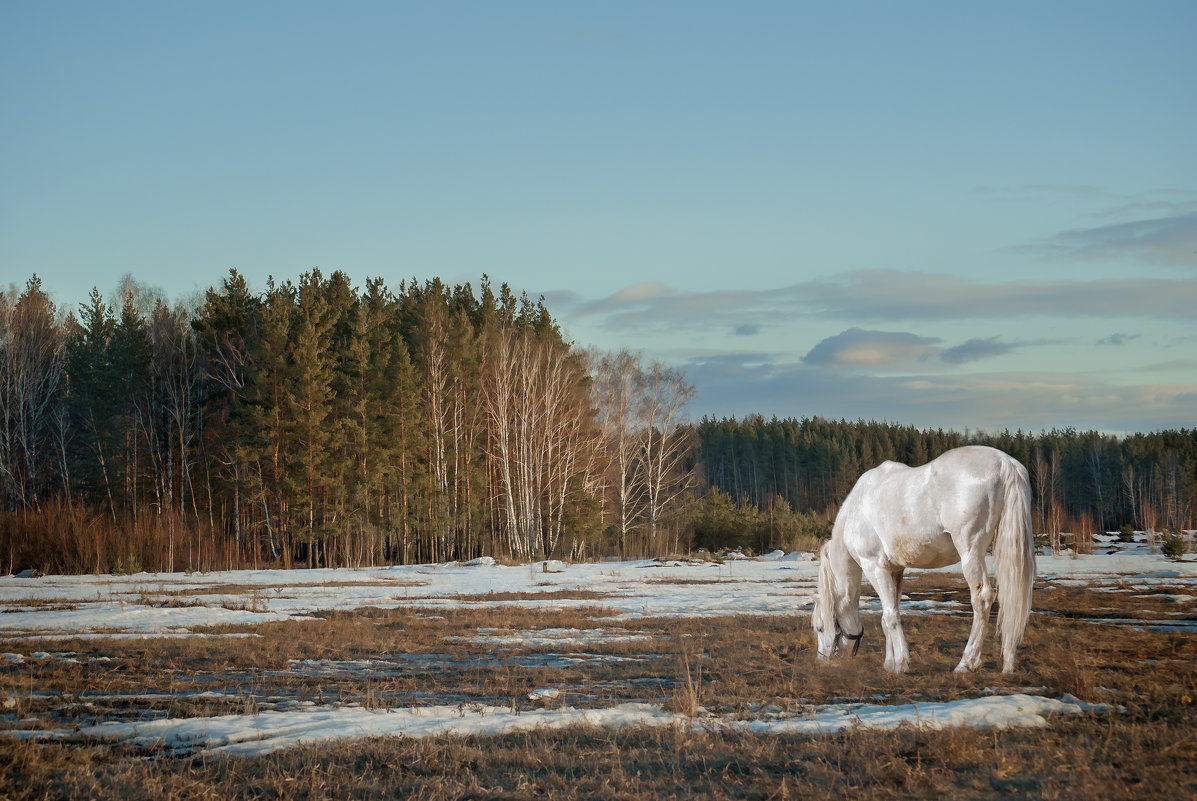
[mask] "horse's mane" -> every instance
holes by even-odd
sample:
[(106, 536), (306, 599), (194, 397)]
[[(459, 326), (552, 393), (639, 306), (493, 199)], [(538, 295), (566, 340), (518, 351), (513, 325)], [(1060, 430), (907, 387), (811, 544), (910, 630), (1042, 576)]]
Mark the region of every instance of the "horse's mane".
[(835, 617), (836, 596), (834, 590), (834, 572), (829, 565), (831, 541), (827, 541), (820, 549), (820, 567), (816, 584), (817, 600), (815, 607), (816, 613), (821, 615), (825, 624), (833, 622)]

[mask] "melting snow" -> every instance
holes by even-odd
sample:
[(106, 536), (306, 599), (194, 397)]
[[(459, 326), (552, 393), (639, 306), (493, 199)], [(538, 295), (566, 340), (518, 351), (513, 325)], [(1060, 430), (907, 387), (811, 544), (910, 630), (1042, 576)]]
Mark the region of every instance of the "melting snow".
[[(1105, 705), (1090, 705), (1068, 696), (1058, 699), (1018, 694), (939, 703), (916, 703), (890, 706), (856, 704), (811, 707), (798, 716), (745, 721), (714, 717), (692, 718), (669, 712), (656, 705), (628, 703), (601, 709), (556, 708), (514, 712), (506, 708), (476, 705), (369, 710), (356, 706), (306, 706), (296, 709), (189, 719), (170, 718), (132, 722), (109, 722), (77, 730), (23, 731), (7, 732), (9, 736), (70, 741), (102, 740), (142, 747), (164, 747), (187, 753), (257, 755), (301, 744), (328, 740), (385, 735), (415, 737), (446, 735), (498, 735), (521, 731), (587, 725), (611, 728), (634, 726), (667, 726), (739, 730), (762, 734), (827, 734), (855, 727), (888, 729), (906, 725), (934, 728), (969, 726), (984, 728), (1045, 727), (1049, 716), (1109, 710)], [(557, 697), (555, 690), (539, 690), (529, 695), (545, 701)]]
[(526, 630), (507, 632), (497, 629), (480, 629), (478, 635), (467, 637), (451, 637), (446, 639), (453, 641), (463, 641), (479, 644), (486, 644), (532, 648), (572, 646), (590, 646), (603, 643), (647, 641), (652, 639), (651, 635), (603, 629), (550, 628), (535, 630)]
[[(503, 566), (486, 557), (463, 563), (358, 569), (232, 571), (207, 574), (138, 574), (134, 576), (47, 576), (39, 578), (0, 577), (0, 603), (10, 608), (0, 615), (0, 637), (89, 635), (194, 636), (201, 626), (248, 625), (284, 619), (304, 619), (320, 612), (365, 608), (449, 608), (470, 605), (510, 605), (556, 608), (604, 607), (624, 619), (652, 616), (699, 616), (741, 614), (791, 614), (811, 606), (818, 566), (808, 553), (778, 557), (775, 551), (760, 560), (735, 560), (725, 563), (650, 560), (572, 564), (554, 562), (525, 566)], [(1169, 562), (1138, 544), (1116, 553), (1077, 557), (1039, 556), (1038, 569), (1041, 580), (1063, 585), (1072, 583), (1116, 587), (1132, 577), (1137, 592), (1197, 585), (1197, 561)], [(541, 594), (544, 598), (524, 600), (487, 599), (489, 593)], [(945, 602), (904, 601), (909, 609), (952, 608)], [(593, 592), (594, 598), (568, 599), (554, 596), (561, 591)], [(26, 606), (35, 601), (71, 604), (73, 608)], [(229, 586), (247, 589), (238, 595), (227, 592)]]
[[(552, 608), (601, 607), (624, 619), (664, 615), (685, 616), (794, 614), (812, 604), (818, 565), (811, 554), (773, 554), (758, 560), (739, 559), (723, 563), (650, 560), (512, 567), (483, 558), (464, 563), (360, 569), (295, 571), (265, 570), (183, 575), (0, 577), (0, 638), (238, 636), (195, 631), (200, 628), (309, 618), (319, 612), (365, 608), (447, 608), (483, 604)], [(79, 730), (7, 731), (2, 735), (70, 740), (94, 738), (204, 752), (254, 754), (323, 739), (383, 735), (491, 734), (574, 725), (730, 727), (756, 732), (809, 733), (836, 731), (849, 726), (1044, 726), (1049, 716), (1103, 709), (1071, 699), (1019, 694), (940, 703), (892, 705), (839, 704), (807, 708), (800, 714), (772, 713), (752, 721), (710, 717), (692, 720), (646, 704), (622, 704), (603, 709), (546, 708), (519, 712), (493, 706), (435, 706), (370, 710), (355, 706), (302, 706), (243, 715), (105, 723)], [(1127, 546), (1116, 553), (1077, 557), (1039, 556), (1040, 580), (1118, 589), (1132, 580), (1135, 593), (1197, 587), (1197, 561), (1169, 563), (1143, 546)], [(537, 631), (481, 632), (474, 642), (557, 648), (644, 638), (638, 633), (607, 629), (547, 629)], [(296, 664), (296, 669), (373, 670), (384, 666), (364, 661), (334, 665)], [(956, 611), (953, 603), (907, 600), (902, 604), (913, 611)], [(24, 663), (25, 655), (0, 652), (0, 668)], [(1135, 625), (1187, 627), (1191, 622), (1134, 620)], [(487, 599), (490, 593), (528, 593), (530, 600)], [(555, 593), (580, 590), (594, 597), (564, 600)], [(553, 698), (551, 688), (532, 692), (540, 702)]]

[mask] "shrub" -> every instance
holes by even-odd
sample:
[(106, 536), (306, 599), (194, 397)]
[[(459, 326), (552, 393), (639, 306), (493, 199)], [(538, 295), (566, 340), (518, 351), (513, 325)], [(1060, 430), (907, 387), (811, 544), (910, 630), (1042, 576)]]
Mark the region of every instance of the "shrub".
[(1182, 558), (1186, 550), (1186, 542), (1184, 537), (1176, 531), (1169, 531), (1164, 534), (1161, 546), (1161, 550), (1164, 556), (1170, 559), (1177, 560)]
[(726, 493), (715, 488), (696, 505), (692, 520), (696, 546), (714, 551), (721, 548), (750, 550), (761, 553), (774, 549), (815, 551), (831, 534), (831, 525), (821, 516), (806, 512), (795, 512), (785, 499), (776, 498), (765, 511), (750, 503), (737, 503)]
[(697, 505), (694, 515), (693, 522), (696, 546), (714, 552), (721, 548), (739, 548), (752, 547), (756, 544), (760, 513), (755, 506), (737, 504), (729, 495), (714, 487)]
[(1123, 523), (1119, 530), (1119, 542), (1126, 543), (1132, 543), (1134, 540), (1134, 531), (1133, 526), (1129, 523)]
[(140, 561), (135, 557), (130, 555), (119, 559), (115, 562), (111, 570), (111, 574), (119, 576), (128, 575), (133, 575), (142, 571), (142, 567)]

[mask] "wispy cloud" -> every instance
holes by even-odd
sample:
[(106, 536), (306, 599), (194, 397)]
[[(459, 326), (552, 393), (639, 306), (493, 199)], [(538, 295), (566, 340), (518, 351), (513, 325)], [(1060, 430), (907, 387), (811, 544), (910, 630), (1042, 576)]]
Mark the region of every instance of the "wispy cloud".
[(939, 321), (973, 319), (1009, 319), (1032, 316), (1062, 318), (1116, 318), (1139, 317), (1190, 319), (1197, 304), (1197, 279), (1141, 278), (1106, 278), (1083, 281), (1043, 281), (1027, 280), (988, 282), (938, 273), (890, 270), (856, 271), (764, 290), (680, 291), (659, 283), (634, 284), (599, 300), (587, 300), (567, 292), (545, 292), (554, 309), (567, 308), (571, 318), (591, 322), (613, 330), (706, 329), (716, 326), (734, 330), (749, 318), (758, 324), (783, 323), (798, 315), (863, 322)]
[(1007, 319), (1020, 316), (1091, 317), (1159, 316), (1189, 318), (1197, 300), (1197, 279), (1114, 278), (1083, 280), (981, 282), (963, 277), (931, 273), (889, 270), (850, 272), (833, 278), (799, 284), (789, 290), (794, 301), (816, 307), (825, 316), (851, 315), (858, 319), (893, 320)]
[(757, 324), (741, 324), (733, 327), (733, 334), (737, 336), (754, 336), (759, 334), (761, 330), (761, 326)]
[(656, 282), (646, 282), (631, 285), (598, 300), (577, 302), (573, 305), (572, 316), (579, 319), (602, 317), (606, 325), (618, 328), (687, 324), (707, 328), (713, 323), (740, 325), (745, 317), (769, 302), (767, 291), (722, 290), (704, 292), (680, 291)]
[(1115, 333), (1098, 340), (1096, 344), (1108, 346), (1122, 346), (1131, 341), (1138, 339), (1140, 335), (1136, 334)]
[(1159, 264), (1181, 266), (1197, 266), (1197, 211), (1180, 214), (1064, 231), (1031, 249), (1053, 257), (1090, 260), (1124, 258), (1128, 256)]
[(1187, 378), (1197, 374), (1197, 359), (1175, 359), (1172, 360), (1141, 364), (1128, 369), (1139, 372), (1154, 373), (1175, 372), (1183, 374)]
[(961, 364), (997, 356), (1005, 355), (1018, 347), (1015, 343), (1000, 342), (997, 336), (984, 339), (978, 338), (971, 339), (964, 343), (944, 350), (940, 355), (941, 360), (950, 364)]
[(1124, 197), (1121, 204), (1094, 212), (1090, 216), (1099, 219), (1122, 221), (1182, 216), (1197, 211), (1197, 203), (1192, 192), (1172, 189), (1159, 189), (1152, 192)]

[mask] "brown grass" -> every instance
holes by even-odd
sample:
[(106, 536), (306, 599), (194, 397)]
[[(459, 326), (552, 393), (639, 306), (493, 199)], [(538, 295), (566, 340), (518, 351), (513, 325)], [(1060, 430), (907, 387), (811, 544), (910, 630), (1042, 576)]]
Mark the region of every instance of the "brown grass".
[[(0, 798), (686, 798), (1005, 798), (1197, 798), (1197, 633), (1162, 633), (1092, 621), (1096, 618), (1155, 619), (1170, 611), (1193, 616), (1195, 607), (1166, 597), (1191, 590), (1105, 592), (1083, 587), (1041, 587), (1016, 673), (1000, 674), (996, 642), (986, 643), (986, 669), (973, 675), (952, 673), (969, 632), (967, 615), (906, 614), (903, 620), (911, 647), (912, 672), (899, 677), (881, 672), (883, 641), (877, 616), (867, 614), (860, 656), (827, 666), (816, 661), (808, 617), (738, 617), (617, 621), (601, 609), (529, 609), (514, 605), (436, 610), (370, 609), (219, 631), (253, 631), (261, 638), (116, 640), (8, 641), (3, 648), (26, 656), (24, 665), (0, 665), (0, 698), (18, 698), (19, 707), (0, 718), (0, 726), (67, 729), (99, 720), (158, 714), (189, 716), (251, 712), (286, 699), (387, 706), (476, 700), (526, 709), (530, 689), (557, 686), (570, 706), (605, 706), (630, 699), (659, 703), (679, 712), (755, 717), (764, 706), (799, 714), (808, 705), (846, 700), (893, 703), (952, 700), (992, 693), (1026, 692), (1117, 705), (1122, 712), (1055, 719), (1047, 730), (855, 731), (823, 737), (757, 736), (729, 731), (609, 731), (580, 728), (496, 738), (372, 739), (298, 748), (258, 759), (201, 759), (119, 746), (67, 745), (0, 739)], [(500, 633), (554, 627), (651, 633), (652, 641), (612, 641), (560, 648), (498, 647), (467, 640), (481, 629)], [(960, 576), (924, 573), (905, 586), (910, 597), (968, 601)], [(71, 651), (80, 664), (30, 658), (42, 650)], [(364, 670), (338, 670), (348, 660), (373, 660)], [(564, 663), (549, 656), (569, 652), (593, 656)], [(226, 693), (220, 698), (187, 695), (214, 688)], [(164, 693), (161, 699), (130, 698), (148, 692)]]
[(620, 799), (704, 797), (714, 799), (953, 798), (1184, 799), (1197, 792), (1190, 753), (1197, 744), (1193, 731), (1173, 731), (1126, 721), (1065, 720), (1046, 730), (852, 732), (826, 737), (759, 737), (730, 732), (651, 730), (616, 732), (581, 728), (559, 733), (531, 733), (492, 739), (452, 738), (433, 740), (382, 738), (298, 748), (270, 758), (203, 760), (151, 759), (115, 749), (24, 744), (0, 751), (1, 796), (14, 799), (77, 798), (158, 799), (162, 798), (427, 799), (597, 798)]

